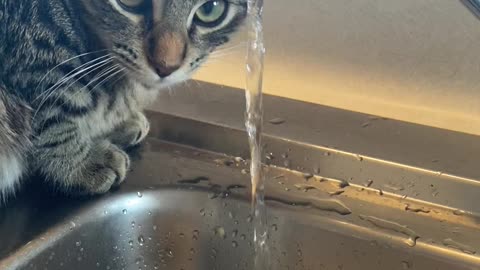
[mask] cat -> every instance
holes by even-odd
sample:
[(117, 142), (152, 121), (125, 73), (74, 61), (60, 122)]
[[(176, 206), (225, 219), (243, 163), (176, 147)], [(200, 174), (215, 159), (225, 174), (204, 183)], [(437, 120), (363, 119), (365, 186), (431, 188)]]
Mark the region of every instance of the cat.
[(130, 160), (124, 149), (140, 143), (146, 136), (149, 130), (149, 122), (141, 110), (157, 97), (161, 90), (189, 78), (216, 48), (228, 42), (245, 19), (247, 12), (247, 0), (0, 0), (0, 198), (4, 198), (14, 193), (24, 177), (36, 172), (64, 192), (81, 195), (92, 195), (105, 193), (124, 180), (130, 165)]

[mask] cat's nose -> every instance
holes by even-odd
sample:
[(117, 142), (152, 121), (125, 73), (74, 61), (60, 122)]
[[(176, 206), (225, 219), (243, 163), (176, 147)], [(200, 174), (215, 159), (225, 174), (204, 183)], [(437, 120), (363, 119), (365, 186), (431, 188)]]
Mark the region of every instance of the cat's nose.
[(158, 64), (155, 66), (155, 70), (159, 77), (163, 78), (167, 77), (179, 69), (181, 65), (167, 66), (169, 65), (162, 64)]
[(178, 33), (166, 31), (161, 31), (156, 33), (150, 41), (151, 47), (149, 54), (149, 59), (153, 68), (154, 68), (157, 74), (162, 78), (167, 77), (179, 69), (182, 65), (185, 59), (187, 46), (186, 45), (186, 41), (184, 37)]

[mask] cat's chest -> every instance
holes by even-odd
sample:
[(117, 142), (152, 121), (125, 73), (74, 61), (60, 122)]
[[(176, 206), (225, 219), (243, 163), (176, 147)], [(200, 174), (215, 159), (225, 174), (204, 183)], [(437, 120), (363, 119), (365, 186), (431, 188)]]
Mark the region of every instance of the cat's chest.
[(136, 113), (140, 112), (150, 102), (156, 98), (157, 94), (155, 91), (148, 90), (139, 85), (131, 84), (122, 89), (117, 89), (117, 91), (113, 93), (101, 93), (97, 96), (96, 105), (85, 117), (79, 119), (78, 123), (80, 130), (84, 137), (88, 137), (92, 138), (108, 134), (121, 124), (126, 121)]

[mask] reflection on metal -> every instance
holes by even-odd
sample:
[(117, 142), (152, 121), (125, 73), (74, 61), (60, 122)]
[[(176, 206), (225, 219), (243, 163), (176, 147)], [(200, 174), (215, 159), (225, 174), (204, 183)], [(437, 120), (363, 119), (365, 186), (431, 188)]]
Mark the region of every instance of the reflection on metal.
[[(480, 155), (480, 138), (473, 136), (354, 113), (275, 97), (267, 96), (265, 100), (266, 119), (282, 118), (286, 121), (266, 124), (267, 191), (271, 229), (269, 243), (272, 256), (272, 269), (420, 269), (457, 270), (480, 269), (480, 206), (478, 202), (480, 172), (476, 169), (478, 163), (468, 160)], [(152, 124), (152, 131), (146, 143), (132, 154), (135, 158), (133, 170), (125, 184), (105, 196), (81, 200), (54, 195), (47, 189), (32, 185), (0, 212), (0, 270), (50, 269), (188, 269), (252, 269), (252, 222), (249, 203), (248, 146), (243, 124), (243, 92), (209, 84), (200, 84), (196, 90), (179, 89), (172, 95), (163, 96), (148, 114)]]
[(472, 12), (474, 14), (478, 17), (480, 18), (480, 0), (461, 0)]

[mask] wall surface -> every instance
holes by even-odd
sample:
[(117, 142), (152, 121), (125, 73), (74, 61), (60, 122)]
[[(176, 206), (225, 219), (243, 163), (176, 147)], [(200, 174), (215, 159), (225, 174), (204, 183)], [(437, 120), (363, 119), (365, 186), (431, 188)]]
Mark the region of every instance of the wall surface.
[[(457, 0), (266, 0), (265, 24), (268, 55), (266, 60), (265, 81), (265, 92), (276, 95), (417, 123), (476, 134), (480, 134), (480, 21), (475, 17)], [(237, 47), (218, 53), (195, 78), (202, 80), (237, 87), (244, 87), (244, 49), (241, 42), (237, 42)]]

